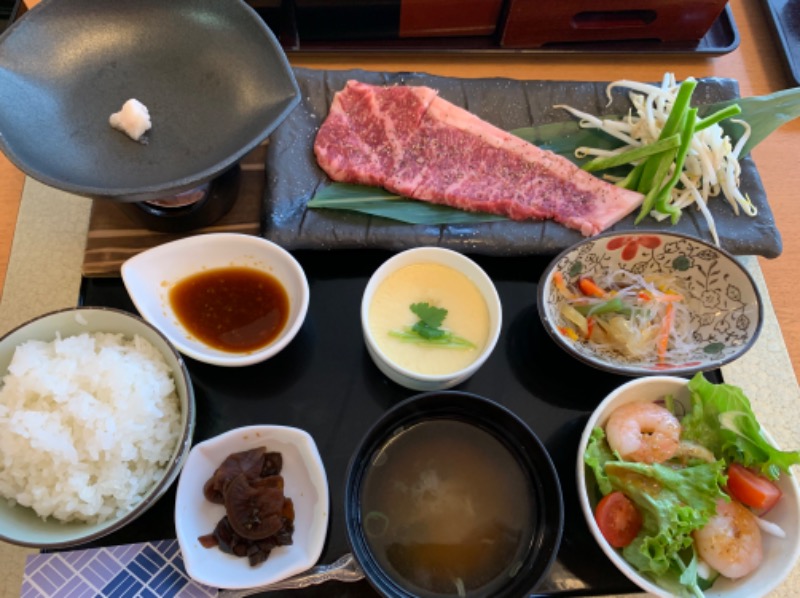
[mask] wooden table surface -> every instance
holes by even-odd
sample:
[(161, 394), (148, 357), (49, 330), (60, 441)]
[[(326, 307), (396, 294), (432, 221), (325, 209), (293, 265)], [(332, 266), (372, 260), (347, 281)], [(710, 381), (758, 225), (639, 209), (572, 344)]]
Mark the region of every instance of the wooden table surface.
[[(532, 54), (483, 56), (469, 54), (459, 55), (358, 54), (346, 55), (289, 55), (293, 65), (316, 68), (339, 69), (358, 67), (373, 70), (400, 71), (422, 71), (446, 76), (473, 77), (499, 76), (523, 79), (578, 80), (607, 81), (623, 78), (646, 81), (660, 80), (664, 72), (674, 72), (677, 78), (714, 76), (733, 78), (739, 81), (742, 95), (760, 95), (788, 87), (790, 83), (782, 62), (777, 43), (773, 38), (762, 3), (755, 0), (731, 0), (730, 4), (741, 39), (739, 48), (723, 56), (689, 55), (635, 55), (631, 56), (575, 54), (569, 55)], [(800, 202), (797, 178), (800, 161), (800, 119), (784, 126), (759, 145), (753, 153), (784, 243), (783, 255), (773, 260), (759, 259), (795, 371), (800, 371), (800, 311), (795, 304), (795, 295), (798, 290), (794, 282), (800, 259)], [(24, 179), (23, 175), (0, 153), (0, 288), (4, 281)], [(39, 0), (27, 0), (26, 5), (32, 8)]]

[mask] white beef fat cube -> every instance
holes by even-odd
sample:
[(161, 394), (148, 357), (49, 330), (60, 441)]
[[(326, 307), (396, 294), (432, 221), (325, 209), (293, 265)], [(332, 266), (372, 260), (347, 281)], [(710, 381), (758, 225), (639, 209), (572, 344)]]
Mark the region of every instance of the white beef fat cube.
[(126, 101), (119, 112), (113, 113), (109, 118), (109, 124), (113, 127), (125, 133), (134, 140), (139, 141), (146, 131), (150, 129), (152, 125), (149, 112), (146, 106), (139, 101), (133, 98)]

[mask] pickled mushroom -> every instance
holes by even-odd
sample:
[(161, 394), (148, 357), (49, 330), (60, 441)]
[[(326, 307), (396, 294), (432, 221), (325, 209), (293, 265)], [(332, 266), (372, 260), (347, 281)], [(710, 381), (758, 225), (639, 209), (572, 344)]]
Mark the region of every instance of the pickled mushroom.
[(264, 477), (280, 474), (282, 467), (282, 455), (277, 452), (267, 452), (265, 446), (255, 449), (234, 453), (228, 456), (218, 468), (204, 486), (204, 496), (208, 501), (218, 504), (224, 504), (224, 499), (223, 495), (225, 486), (235, 477), (240, 474), (244, 474), (251, 478)]
[(264, 456), (264, 461), (261, 472), (261, 477), (266, 477), (280, 474), (282, 470), (282, 455), (278, 452), (266, 452)]
[(218, 504), (224, 504), (224, 488), (232, 479), (241, 474), (254, 478), (260, 476), (265, 463), (266, 447), (261, 447), (255, 449), (234, 453), (228, 456), (218, 468), (204, 486), (204, 496), (208, 501)]
[(206, 548), (219, 547), (223, 552), (241, 557), (247, 557), (251, 566), (255, 566), (266, 560), (273, 548), (292, 544), (295, 514), (292, 500), (284, 495), (284, 480), (280, 473), (282, 469), (282, 454), (275, 452), (267, 452), (264, 447), (229, 455), (204, 485), (204, 495), (209, 501), (225, 505), (226, 514), (217, 524), (213, 532), (197, 539)]
[(232, 528), (243, 538), (253, 540), (262, 540), (276, 533), (282, 526), (280, 514), (282, 510), (284, 501), (283, 488), (283, 480), (281, 476), (273, 476), (251, 480), (245, 474), (240, 474), (229, 483), (225, 490), (225, 506), (227, 515)]

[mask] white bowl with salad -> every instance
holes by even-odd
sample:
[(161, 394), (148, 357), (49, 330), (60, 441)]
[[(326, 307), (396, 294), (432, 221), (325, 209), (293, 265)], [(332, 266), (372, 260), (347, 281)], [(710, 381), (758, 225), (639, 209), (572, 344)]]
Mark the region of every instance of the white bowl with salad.
[(577, 484), (581, 507), (593, 536), (612, 563), (638, 587), (657, 596), (701, 596), (725, 598), (756, 598), (767, 595), (787, 577), (800, 555), (800, 489), (789, 468), (800, 463), (800, 452), (780, 451), (757, 421), (747, 397), (737, 386), (712, 383), (699, 372), (691, 380), (669, 376), (654, 376), (628, 381), (605, 398), (590, 417), (580, 441), (577, 463)]
[(755, 344), (762, 326), (763, 304), (755, 282), (739, 261), (722, 249), (686, 234), (651, 231), (605, 233), (579, 242), (558, 255), (543, 272), (538, 289), (538, 310), (545, 328), (558, 345), (578, 359), (597, 368), (629, 376), (664, 374), (686, 375), (718, 368), (740, 357)]

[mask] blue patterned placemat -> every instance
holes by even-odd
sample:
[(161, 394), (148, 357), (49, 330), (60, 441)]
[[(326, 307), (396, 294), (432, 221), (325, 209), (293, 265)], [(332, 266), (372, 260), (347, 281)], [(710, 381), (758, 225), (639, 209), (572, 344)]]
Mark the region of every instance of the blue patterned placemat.
[(133, 544), (113, 547), (54, 553), (35, 554), (27, 557), (21, 594), (21, 598), (50, 598), (54, 596), (68, 596), (72, 598), (106, 597), (121, 598), (160, 598), (164, 597), (203, 598), (217, 596), (217, 590), (197, 583), (190, 579), (186, 573), (177, 540), (166, 540), (158, 542)]

